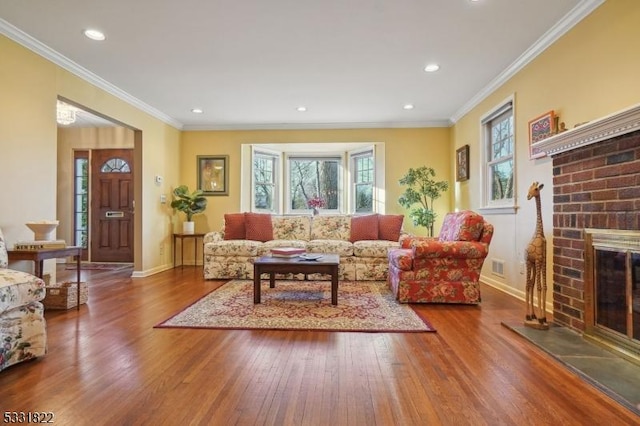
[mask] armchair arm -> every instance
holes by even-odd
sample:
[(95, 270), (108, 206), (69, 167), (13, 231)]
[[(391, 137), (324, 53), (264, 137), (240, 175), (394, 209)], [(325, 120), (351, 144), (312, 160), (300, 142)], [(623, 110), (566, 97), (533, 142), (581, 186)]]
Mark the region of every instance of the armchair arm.
[(220, 231), (213, 231), (208, 233), (204, 235), (203, 242), (204, 244), (209, 243), (221, 241), (225, 240), (224, 239), (224, 234)]
[(402, 234), (399, 240), (401, 248), (412, 248), (414, 242), (419, 242), (423, 241), (426, 242), (433, 241), (437, 241), (437, 238), (435, 237), (417, 236), (409, 234)]
[(463, 258), (467, 259), (472, 258), (482, 259), (486, 257), (488, 253), (488, 244), (470, 241), (440, 241), (436, 239), (425, 241), (418, 240), (412, 241), (411, 246), (414, 254), (414, 258)]

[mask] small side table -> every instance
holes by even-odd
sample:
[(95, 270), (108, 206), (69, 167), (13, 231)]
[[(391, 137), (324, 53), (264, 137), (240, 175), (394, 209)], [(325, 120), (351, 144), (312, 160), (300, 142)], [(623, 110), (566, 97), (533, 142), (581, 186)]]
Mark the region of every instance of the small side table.
[(41, 249), (33, 250), (7, 250), (9, 261), (28, 260), (33, 261), (35, 265), (35, 275), (42, 279), (43, 277), (43, 261), (47, 259), (61, 258), (70, 256), (74, 256), (76, 261), (77, 277), (77, 296), (78, 300), (77, 307), (78, 311), (80, 308), (80, 291), (81, 269), (81, 261), (82, 247), (78, 246), (72, 246), (64, 248)]
[[(203, 238), (205, 234), (203, 233), (186, 234), (182, 233), (173, 233), (173, 259), (174, 269), (176, 266), (176, 243), (179, 238), (181, 241), (181, 268), (185, 267), (184, 266), (184, 239), (193, 238), (195, 251), (194, 258), (194, 264), (197, 265), (198, 251), (198, 238), (204, 239)], [(204, 247), (203, 249), (203, 266), (204, 264)]]

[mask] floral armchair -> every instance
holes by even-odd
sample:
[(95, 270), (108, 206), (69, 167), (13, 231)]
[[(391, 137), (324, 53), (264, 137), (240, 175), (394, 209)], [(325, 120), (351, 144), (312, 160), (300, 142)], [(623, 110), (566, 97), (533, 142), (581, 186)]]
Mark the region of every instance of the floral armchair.
[(43, 280), (29, 273), (8, 269), (8, 259), (6, 247), (2, 232), (0, 229), (0, 371), (14, 364), (36, 358), (45, 354), (47, 350), (47, 342), (46, 325), (44, 317), (44, 308), (41, 302), (45, 295), (45, 284)]
[(401, 241), (401, 248), (390, 250), (388, 254), (389, 266), (388, 283), (400, 303), (444, 303), (477, 304), (481, 301), (479, 279), (484, 260), (487, 256), (493, 233), (493, 226), (480, 215), (470, 210), (446, 214), (440, 234), (438, 238), (408, 237)]

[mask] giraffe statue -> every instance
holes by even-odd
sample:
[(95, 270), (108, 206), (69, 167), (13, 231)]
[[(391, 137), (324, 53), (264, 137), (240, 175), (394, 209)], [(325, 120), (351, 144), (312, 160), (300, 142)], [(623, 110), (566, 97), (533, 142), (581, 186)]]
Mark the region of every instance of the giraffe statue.
[[(537, 182), (533, 182), (528, 191), (527, 200), (535, 197), (537, 218), (535, 232), (527, 247), (525, 252), (526, 272), (526, 314), (525, 325), (537, 329), (548, 329), (548, 324), (546, 318), (546, 294), (547, 290), (546, 277), (546, 240), (544, 235), (541, 211), (540, 192), (545, 185)], [(538, 315), (536, 315), (536, 309), (534, 303), (534, 288), (537, 288), (538, 308)]]

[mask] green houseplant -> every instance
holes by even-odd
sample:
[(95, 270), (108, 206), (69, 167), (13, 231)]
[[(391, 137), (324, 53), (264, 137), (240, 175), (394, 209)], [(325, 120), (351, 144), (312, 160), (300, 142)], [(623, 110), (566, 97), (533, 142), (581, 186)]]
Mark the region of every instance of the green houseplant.
[(399, 184), (407, 187), (403, 194), (398, 198), (398, 203), (405, 208), (410, 209), (409, 216), (412, 220), (414, 226), (421, 226), (427, 228), (428, 236), (433, 236), (434, 230), (434, 223), (437, 216), (433, 208), (434, 200), (440, 197), (442, 193), (448, 190), (448, 182), (434, 180), (435, 172), (433, 168), (423, 166), (415, 169), (411, 167), (406, 174), (399, 180)]
[(171, 207), (186, 214), (187, 221), (183, 223), (183, 233), (188, 234), (194, 233), (194, 222), (191, 220), (193, 215), (201, 213), (205, 211), (208, 199), (203, 194), (203, 190), (196, 190), (191, 193), (186, 185), (180, 185), (173, 190), (174, 199), (171, 203)]

